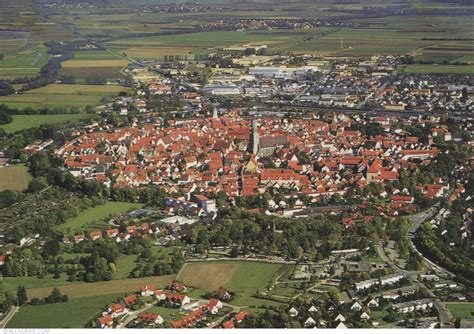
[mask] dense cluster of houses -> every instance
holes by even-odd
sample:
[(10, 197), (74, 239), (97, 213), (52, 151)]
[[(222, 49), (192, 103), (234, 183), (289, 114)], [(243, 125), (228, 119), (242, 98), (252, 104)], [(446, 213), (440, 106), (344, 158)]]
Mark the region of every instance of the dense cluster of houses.
[[(438, 78), (422, 78), (407, 76), (378, 91), (374, 99), (379, 104), (388, 110), (405, 110), (430, 111), (436, 110), (453, 111), (468, 111), (472, 110), (474, 92), (469, 84), (460, 84), (456, 85), (449, 81), (443, 82), (437, 82)], [(445, 140), (450, 140), (448, 134)]]
[[(187, 78), (189, 71), (182, 67), (167, 69), (167, 73), (190, 80), (187, 84), (203, 90), (205, 94), (214, 95), (270, 99), (274, 101), (290, 100), (305, 105), (315, 105), (323, 107), (350, 108), (360, 108), (368, 105), (391, 111), (415, 110), (420, 111), (467, 111), (472, 110), (474, 91), (471, 84), (459, 78), (451, 77), (445, 80), (429, 75), (397, 75), (396, 69), (400, 62), (399, 57), (387, 55), (374, 55), (370, 57), (315, 57), (307, 55), (299, 56), (296, 65), (292, 57), (275, 55), (258, 55), (259, 51), (266, 49), (267, 45), (246, 44), (232, 47), (225, 50), (244, 52), (251, 49), (255, 54), (231, 58), (232, 65), (224, 66), (209, 66), (210, 73), (207, 78), (206, 86)], [(154, 75), (146, 75), (135, 73), (136, 79), (146, 83), (149, 94), (169, 95), (172, 91), (171, 82), (166, 78), (158, 78)], [(185, 90), (179, 95), (187, 104), (188, 111), (200, 110), (205, 104), (205, 98), (198, 93)], [(258, 22), (267, 24), (267, 21), (252, 21), (253, 25)], [(198, 65), (207, 66), (198, 62)]]
[[(96, 321), (97, 328), (111, 328), (120, 323), (122, 323), (125, 316), (131, 313), (132, 308), (139, 303), (139, 299), (145, 297), (153, 297), (155, 302), (166, 302), (185, 311), (190, 311), (184, 317), (171, 323), (171, 328), (181, 328), (192, 327), (210, 315), (216, 315), (223, 305), (220, 300), (213, 298), (206, 303), (198, 301), (192, 301), (190, 297), (185, 294), (187, 288), (183, 283), (174, 281), (169, 283), (165, 290), (159, 289), (151, 285), (146, 285), (141, 287), (138, 293), (129, 295), (122, 298), (116, 303), (111, 304), (103, 311), (101, 316)], [(165, 319), (159, 314), (151, 312), (141, 312), (135, 317), (134, 322), (150, 325), (162, 325)]]
[[(357, 116), (331, 115), (324, 119), (285, 119), (265, 118), (250, 120), (239, 115), (236, 109), (221, 117), (200, 118), (187, 121), (177, 122), (167, 127), (158, 124), (84, 133), (56, 150), (56, 154), (64, 158), (66, 168), (75, 176), (94, 179), (111, 187), (138, 187), (150, 184), (158, 185), (171, 194), (186, 194), (173, 204), (200, 211), (204, 214), (216, 211), (215, 201), (199, 194), (224, 192), (230, 197), (259, 195), (274, 189), (285, 188), (287, 194), (304, 194), (314, 199), (322, 196), (343, 195), (350, 186), (363, 187), (369, 183), (395, 181), (403, 170), (416, 168), (421, 164), (428, 164), (438, 153), (438, 149), (430, 144), (424, 144), (416, 137), (409, 136), (392, 117), (379, 117), (375, 119), (387, 132), (370, 138), (359, 131), (350, 130), (351, 125), (364, 121)], [(382, 197), (391, 198), (393, 213), (403, 207), (406, 211), (415, 199), (406, 190), (394, 188), (391, 193), (382, 193)], [(434, 184), (420, 185), (420, 191), (430, 198), (441, 197), (449, 188), (445, 180), (437, 179)], [(284, 203), (268, 203), (276, 209), (289, 206)], [(412, 124), (414, 120), (402, 120), (407, 125)], [(447, 130), (439, 126), (439, 133)]]
[(392, 309), (396, 311), (398, 313), (408, 313), (416, 311), (426, 311), (432, 308), (433, 306), (433, 301), (430, 299), (420, 299), (422, 300), (417, 300), (396, 304), (392, 305)]

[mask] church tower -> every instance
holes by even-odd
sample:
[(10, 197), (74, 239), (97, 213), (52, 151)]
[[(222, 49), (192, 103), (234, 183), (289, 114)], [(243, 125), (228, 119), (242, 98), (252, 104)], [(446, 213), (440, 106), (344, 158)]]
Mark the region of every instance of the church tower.
[(256, 155), (257, 154), (259, 149), (260, 141), (257, 123), (257, 122), (256, 118), (252, 119), (250, 137), (249, 144), (248, 148), (249, 152)]

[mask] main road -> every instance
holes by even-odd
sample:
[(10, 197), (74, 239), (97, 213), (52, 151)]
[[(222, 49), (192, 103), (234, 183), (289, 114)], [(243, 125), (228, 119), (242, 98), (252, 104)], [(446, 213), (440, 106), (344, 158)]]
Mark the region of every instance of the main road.
[[(429, 268), (438, 272), (445, 273), (449, 273), (447, 270), (438, 266), (427, 259), (417, 250), (412, 240), (420, 226), (434, 215), (437, 211), (437, 205), (436, 205), (426, 211), (410, 216), (411, 224), (406, 236), (412, 249), (416, 252), (421, 255), (428, 265)], [(414, 286), (418, 288), (426, 288), (426, 286), (418, 281), (417, 277), (422, 272), (416, 271), (410, 271), (400, 268), (393, 262), (390, 259), (386, 254), (381, 244), (378, 242), (376, 250), (383, 261), (387, 262), (392, 269), (396, 272), (402, 274), (408, 278), (412, 284)], [(451, 322), (452, 316), (449, 311), (436, 295), (431, 290), (427, 289), (429, 295), (438, 313), (440, 322), (444, 326), (451, 326)]]

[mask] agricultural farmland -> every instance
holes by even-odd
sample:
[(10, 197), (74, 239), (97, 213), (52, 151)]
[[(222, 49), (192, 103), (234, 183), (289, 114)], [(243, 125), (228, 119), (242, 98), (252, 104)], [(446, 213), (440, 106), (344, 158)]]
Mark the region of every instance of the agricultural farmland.
[(410, 65), (403, 68), (403, 73), (416, 74), (450, 74), (448, 73), (457, 74), (474, 74), (474, 67), (470, 65), (458, 65), (434, 64), (432, 65)]
[(41, 125), (50, 124), (62, 123), (67, 122), (73, 122), (81, 120), (89, 119), (95, 117), (95, 115), (85, 114), (58, 114), (54, 115), (13, 115), (13, 120), (10, 124), (0, 125), (0, 128), (4, 129), (7, 133), (11, 133), (22, 130), (37, 127)]
[(195, 262), (187, 263), (178, 274), (177, 279), (194, 288), (198, 288), (198, 293), (210, 292), (220, 287), (223, 287), (237, 294), (237, 298), (232, 303), (238, 305), (249, 305), (258, 306), (262, 305), (262, 300), (252, 297), (257, 291), (262, 291), (269, 285), (276, 273), (286, 269), (291, 270), (292, 266), (288, 265), (264, 263), (258, 262), (230, 261)]
[(104, 96), (116, 96), (118, 93), (127, 91), (127, 88), (115, 85), (76, 85), (52, 84), (47, 86), (35, 89), (19, 94), (0, 97), (0, 104), (5, 104), (10, 107), (19, 109), (32, 108), (49, 108), (53, 109), (66, 108), (75, 108), (82, 109), (88, 105), (92, 106), (97, 105)]
[(109, 79), (115, 79), (121, 77), (121, 71), (128, 63), (128, 61), (121, 59), (104, 59), (98, 57), (103, 57), (107, 58), (113, 54), (107, 53), (96, 53), (88, 58), (85, 52), (79, 56), (80, 57), (69, 60), (63, 63), (61, 73), (65, 75), (72, 75), (79, 79), (83, 79), (89, 77), (103, 77)]
[[(29, 305), (22, 307), (20, 310), (8, 324), (8, 328), (83, 328), (85, 324), (93, 320), (93, 318), (104, 305), (111, 303), (124, 296), (124, 293), (114, 293), (110, 294), (104, 294), (85, 297), (71, 298), (65, 303), (48, 304), (35, 306)], [(60, 292), (64, 293), (62, 288)]]
[(27, 166), (10, 166), (8, 167), (4, 167), (0, 168), (0, 191), (9, 190), (22, 190), (26, 189), (31, 178), (31, 176), (28, 172)]
[[(141, 286), (146, 285), (153, 285), (157, 287), (164, 287), (175, 277), (172, 275), (168, 275), (164, 276), (152, 276), (140, 278), (133, 278), (91, 283), (78, 282), (77, 284), (61, 285), (61, 292), (68, 295), (71, 298), (77, 298), (90, 296), (105, 295), (115, 293), (126, 293), (138, 291)], [(42, 298), (48, 296), (51, 291), (51, 286), (49, 287), (34, 288), (30, 289), (26, 286), (28, 290), (28, 298)]]
[(4, 55), (4, 59), (0, 60), (0, 79), (9, 79), (21, 76), (36, 76), (43, 65), (47, 62), (51, 55), (47, 53), (47, 49), (42, 43), (27, 43), (13, 50), (7, 51)]

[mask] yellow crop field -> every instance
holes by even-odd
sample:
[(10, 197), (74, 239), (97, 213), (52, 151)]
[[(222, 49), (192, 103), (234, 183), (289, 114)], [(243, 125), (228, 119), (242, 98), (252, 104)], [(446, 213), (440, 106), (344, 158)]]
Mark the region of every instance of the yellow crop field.
[(124, 66), (128, 64), (128, 62), (124, 60), (69, 60), (62, 63), (62, 67), (65, 68), (83, 68), (108, 67), (120, 67)]

